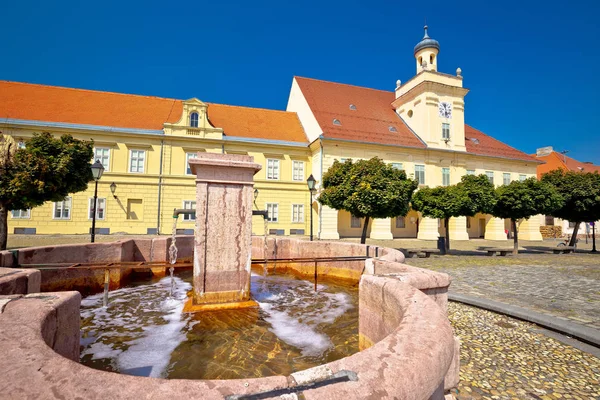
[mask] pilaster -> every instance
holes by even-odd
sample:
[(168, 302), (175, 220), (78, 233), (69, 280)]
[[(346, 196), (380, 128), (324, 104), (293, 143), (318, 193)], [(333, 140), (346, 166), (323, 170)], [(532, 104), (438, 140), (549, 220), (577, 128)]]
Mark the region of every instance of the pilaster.
[(324, 240), (335, 240), (339, 239), (339, 234), (337, 229), (338, 223), (338, 211), (334, 209), (330, 208), (326, 206), (321, 206), (320, 218), (319, 219), (320, 223), (318, 235), (318, 238)]
[(505, 230), (504, 220), (499, 218), (495, 218), (488, 215), (486, 224), (485, 235), (484, 239), (489, 240), (507, 240), (507, 236)]
[(393, 239), (393, 235), (391, 231), (391, 218), (386, 218), (384, 219), (373, 219), (372, 221), (370, 237), (372, 239), (385, 240), (389, 240)]
[(518, 235), (519, 239), (526, 240), (539, 241), (543, 240), (540, 230), (540, 216), (534, 216), (522, 221), (518, 226)]
[(439, 236), (438, 227), (438, 220), (436, 219), (424, 217), (420, 217), (419, 222), (419, 228), (417, 238), (423, 240), (437, 240)]
[(450, 218), (449, 223), (449, 235), (451, 240), (463, 241), (464, 240), (469, 240), (469, 237), (467, 229), (467, 218), (463, 216), (460, 217)]

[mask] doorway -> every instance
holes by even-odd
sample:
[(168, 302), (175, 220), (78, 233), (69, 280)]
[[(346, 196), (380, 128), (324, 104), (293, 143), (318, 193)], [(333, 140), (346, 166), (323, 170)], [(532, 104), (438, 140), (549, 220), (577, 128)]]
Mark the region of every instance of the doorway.
[(485, 237), (486, 221), (484, 218), (480, 218), (479, 221), (479, 236), (480, 238), (484, 238)]

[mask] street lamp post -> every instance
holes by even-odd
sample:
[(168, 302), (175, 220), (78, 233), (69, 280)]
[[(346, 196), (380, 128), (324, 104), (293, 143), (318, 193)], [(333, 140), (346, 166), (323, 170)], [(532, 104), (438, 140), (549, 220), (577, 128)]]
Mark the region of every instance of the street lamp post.
[(312, 174), (311, 174), (307, 180), (308, 190), (309, 188), (310, 194), (310, 205), (309, 209), (310, 215), (310, 241), (313, 241), (313, 218), (312, 205), (314, 192), (316, 191), (315, 185), (316, 181)]
[(91, 236), (91, 243), (95, 243), (95, 229), (97, 205), (97, 196), (98, 182), (104, 172), (104, 168), (101, 162), (98, 159), (91, 167), (92, 174), (95, 181), (95, 188), (93, 202), (93, 210)]
[(596, 221), (592, 222), (592, 237), (593, 247), (591, 251), (592, 253), (596, 253), (597, 252), (596, 248), (595, 231)]

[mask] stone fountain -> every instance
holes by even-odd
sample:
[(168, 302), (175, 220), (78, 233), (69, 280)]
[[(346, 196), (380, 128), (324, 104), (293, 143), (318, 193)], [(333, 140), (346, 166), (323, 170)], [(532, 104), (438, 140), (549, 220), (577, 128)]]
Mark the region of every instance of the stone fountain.
[(257, 307), (257, 303), (250, 299), (251, 254), (252, 246), (252, 208), (254, 175), (261, 169), (261, 165), (254, 162), (252, 156), (198, 153), (197, 158), (190, 159), (189, 163), (192, 171), (196, 176), (196, 217), (193, 270), (193, 294), (183, 310), (187, 312), (221, 309)]

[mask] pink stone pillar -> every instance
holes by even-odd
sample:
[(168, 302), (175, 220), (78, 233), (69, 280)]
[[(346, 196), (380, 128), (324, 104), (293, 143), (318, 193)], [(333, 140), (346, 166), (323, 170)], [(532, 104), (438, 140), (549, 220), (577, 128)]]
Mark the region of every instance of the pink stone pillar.
[(254, 174), (262, 168), (260, 164), (255, 163), (252, 156), (199, 153), (197, 157), (189, 161), (191, 169), (196, 176), (196, 217), (192, 307), (199, 309), (212, 308), (201, 305), (212, 305), (217, 308), (222, 308), (228, 303), (248, 302), (250, 300), (251, 232)]

